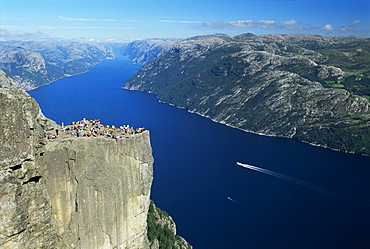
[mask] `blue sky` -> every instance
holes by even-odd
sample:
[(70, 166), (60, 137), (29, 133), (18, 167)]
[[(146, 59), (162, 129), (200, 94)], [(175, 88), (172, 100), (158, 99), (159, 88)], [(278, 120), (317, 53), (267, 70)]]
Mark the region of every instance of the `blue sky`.
[(188, 0), (184, 1), (176, 0), (88, 0), (0, 0), (0, 39), (38, 39), (63, 38), (68, 39), (79, 38), (103, 41), (108, 40), (131, 40), (147, 38), (183, 38), (198, 35), (216, 33), (225, 33), (233, 36), (238, 34), (250, 32), (256, 34), (291, 33), (303, 33), (337, 35), (353, 35), (370, 37), (370, 0), (222, 0)]

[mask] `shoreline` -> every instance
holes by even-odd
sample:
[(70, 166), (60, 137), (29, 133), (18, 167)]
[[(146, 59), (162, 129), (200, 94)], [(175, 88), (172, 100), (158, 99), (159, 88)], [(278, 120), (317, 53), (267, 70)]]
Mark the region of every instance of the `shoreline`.
[[(187, 112), (199, 115), (200, 116), (209, 119), (213, 122), (225, 125), (231, 128), (237, 129), (248, 133), (262, 136), (271, 137), (283, 138), (290, 139), (294, 139), (297, 141), (307, 144), (311, 146), (319, 147), (349, 154), (359, 155), (362, 156), (369, 157), (370, 155), (363, 154), (357, 153), (350, 151), (345, 151), (338, 149), (332, 148), (327, 146), (306, 141), (297, 139), (293, 136), (283, 136), (264, 133), (254, 131), (241, 128), (228, 123), (222, 120), (220, 121), (213, 118), (207, 115), (201, 113), (196, 110), (190, 110), (184, 107), (178, 106), (172, 103), (166, 102), (158, 98), (157, 94), (153, 93), (153, 92), (129, 88), (127, 88), (123, 84), (122, 88), (127, 90), (134, 91), (140, 91), (155, 95), (160, 103), (164, 103), (168, 105), (173, 106), (180, 109), (185, 109)], [(26, 91), (30, 91), (46, 85), (48, 85), (65, 77), (70, 77), (86, 73), (93, 67), (105, 60), (110, 60), (115, 59), (120, 57), (113, 58), (107, 58), (102, 60), (87, 68), (85, 72), (78, 73), (71, 75), (66, 74), (59, 78), (46, 84), (38, 86), (32, 89)], [(129, 58), (126, 56), (119, 56), (125, 58)]]
[[(97, 65), (106, 60), (112, 60), (123, 56), (116, 56), (118, 57), (111, 58), (111, 57), (100, 60), (92, 65), (86, 68), (87, 69), (82, 72), (73, 74), (65, 74), (62, 76), (45, 84), (39, 85), (40, 86), (35, 86), (31, 88), (26, 90), (26, 89), (21, 88), (22, 90), (26, 92), (31, 91), (40, 87), (48, 85), (53, 83), (59, 80), (64, 78), (71, 77), (78, 75), (84, 74), (86, 73), (92, 68)], [(12, 77), (13, 81), (15, 80)], [(17, 85), (19, 85), (16, 81)]]
[[(350, 151), (343, 151), (339, 149), (332, 148), (324, 145), (314, 143), (302, 140), (297, 140), (299, 139), (294, 138), (294, 134), (292, 137), (285, 136), (281, 136), (263, 133), (257, 132), (240, 128), (227, 123), (224, 121), (219, 121), (209, 116), (203, 114), (195, 110), (190, 110), (183, 107), (179, 107), (173, 104), (174, 103), (169, 103), (161, 100), (157, 97), (158, 101), (180, 109), (185, 109), (187, 112), (198, 115), (205, 118), (209, 119), (213, 122), (225, 125), (231, 128), (237, 129), (251, 134), (269, 137), (283, 138), (288, 139), (293, 139), (299, 142), (301, 142), (309, 145), (312, 146), (318, 147), (331, 150), (333, 151), (362, 156), (366, 157), (370, 157), (370, 155), (363, 154), (357, 153)], [(156, 94), (149, 92), (147, 93), (153, 94), (157, 96)], [(132, 90), (127, 88), (126, 88), (128, 90)], [(139, 90), (137, 91), (141, 91), (143, 90)]]

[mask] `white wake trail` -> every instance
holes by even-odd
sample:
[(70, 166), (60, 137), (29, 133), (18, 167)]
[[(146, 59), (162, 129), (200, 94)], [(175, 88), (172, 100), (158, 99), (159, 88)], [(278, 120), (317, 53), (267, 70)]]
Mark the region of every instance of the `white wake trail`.
[(249, 169), (279, 178), (299, 185), (313, 190), (332, 197), (359, 207), (364, 208), (370, 211), (370, 205), (366, 203), (361, 201), (341, 194), (330, 190), (298, 179), (291, 177), (265, 169), (255, 166), (238, 162), (237, 161), (237, 165)]
[(237, 203), (235, 200), (230, 197), (227, 197), (227, 199), (235, 203)]

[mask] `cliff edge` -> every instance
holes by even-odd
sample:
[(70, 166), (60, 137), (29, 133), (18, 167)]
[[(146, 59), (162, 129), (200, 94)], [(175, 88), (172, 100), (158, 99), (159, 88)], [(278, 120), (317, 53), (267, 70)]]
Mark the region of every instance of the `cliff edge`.
[(86, 248), (147, 248), (146, 227), (146, 222), (150, 199), (150, 191), (153, 173), (152, 168), (153, 161), (148, 130), (140, 134), (131, 135), (130, 137), (118, 140), (104, 137), (88, 138), (73, 138), (49, 142), (46, 146), (43, 160), (46, 172), (46, 189), (49, 194), (52, 207), (54, 224), (59, 234), (71, 247)]
[(46, 190), (45, 181), (45, 175), (42, 169), (42, 166), (36, 163), (43, 154), (46, 141), (44, 137), (44, 128), (56, 125), (42, 115), (38, 106), (35, 100), (18, 88), (19, 87), (0, 70), (0, 112), (1, 117), (0, 122), (0, 191), (1, 195), (0, 202), (0, 244), (1, 248), (54, 248), (58, 247), (63, 248), (63, 244), (60, 238), (51, 224), (52, 211), (49, 196)]
[(146, 219), (150, 203), (150, 191), (153, 174), (153, 159), (148, 130), (119, 140), (107, 137), (73, 138), (50, 140), (46, 139), (45, 131), (57, 128), (56, 124), (43, 116), (36, 101), (24, 92), (0, 70), (0, 103), (1, 107), (0, 162), (0, 248), (149, 248)]

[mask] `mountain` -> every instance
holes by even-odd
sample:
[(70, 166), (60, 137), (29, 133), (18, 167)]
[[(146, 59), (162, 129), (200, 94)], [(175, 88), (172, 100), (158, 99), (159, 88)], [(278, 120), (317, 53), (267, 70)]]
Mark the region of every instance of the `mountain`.
[(142, 65), (155, 58), (166, 48), (171, 45), (180, 40), (181, 39), (161, 39), (157, 38), (159, 39), (151, 39), (139, 40), (129, 43), (123, 55), (127, 55), (130, 59), (132, 61), (135, 63)]
[(49, 83), (65, 76), (77, 74), (85, 72), (87, 68), (93, 66), (101, 60), (114, 57), (112, 47), (96, 43), (68, 42), (67, 41), (61, 42), (35, 41), (4, 41), (0, 43), (0, 68), (9, 76), (24, 90), (29, 90)]
[(145, 40), (140, 40), (129, 43), (117, 42), (110, 42), (100, 43), (92, 42), (62, 41), (55, 42), (45, 41), (4, 41), (0, 42), (0, 68), (9, 76), (24, 90), (30, 90), (49, 83), (66, 76), (74, 75), (85, 72), (90, 67), (105, 59), (110, 59), (119, 56), (127, 56), (134, 62), (138, 64), (143, 64), (158, 56), (167, 47), (180, 39), (147, 39)]
[(226, 35), (218, 34), (188, 38), (175, 43), (155, 59), (145, 64), (139, 72), (126, 82), (123, 88), (150, 92), (156, 94), (160, 100), (184, 108), (222, 123), (247, 131), (259, 134), (292, 138), (312, 144), (346, 152), (370, 155), (370, 115), (369, 111), (370, 81), (370, 39), (351, 36), (289, 35), (256, 35), (248, 33), (233, 37)]
[[(178, 249), (192, 248), (185, 240), (175, 234), (176, 230), (173, 220), (162, 211), (158, 216), (158, 208), (155, 212), (150, 200), (150, 195), (153, 176), (153, 158), (149, 130), (119, 139), (110, 138), (105, 136), (80, 138), (71, 136), (55, 139), (47, 139), (47, 133), (56, 134), (56, 129), (63, 130), (57, 124), (43, 115), (36, 101), (23, 91), (0, 69), (0, 97), (1, 113), (0, 125), (1, 129), (0, 138), (0, 247), (5, 249), (9, 248), (109, 248), (158, 249), (160, 245), (176, 245)], [(148, 223), (150, 229), (156, 228), (154, 238), (152, 233), (148, 233)]]

